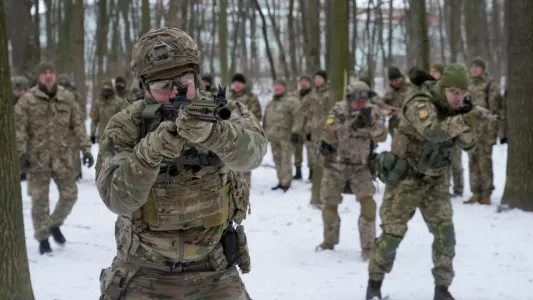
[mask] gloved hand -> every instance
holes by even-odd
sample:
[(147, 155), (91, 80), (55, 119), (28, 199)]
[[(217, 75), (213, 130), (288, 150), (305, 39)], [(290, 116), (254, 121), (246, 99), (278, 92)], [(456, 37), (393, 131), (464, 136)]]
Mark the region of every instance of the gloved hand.
[(457, 113), (461, 114), (465, 114), (469, 112), (473, 109), (473, 105), (470, 96), (466, 96), (463, 101), (463, 105), (457, 110)]
[(19, 157), (20, 167), (20, 171), (23, 173), (27, 171), (30, 167), (30, 164), (28, 155), (24, 154)]
[(306, 140), (309, 141), (311, 141), (311, 136), (312, 138), (311, 133), (308, 133), (306, 136)]
[(473, 109), (474, 110), (471, 110), (467, 113), (462, 115), (462, 117), (465, 123), (470, 127), (474, 127), (478, 124), (483, 121), (481, 112)]
[(90, 152), (86, 152), (84, 153), (83, 154), (83, 159), (82, 157), (83, 164), (89, 168), (93, 166), (94, 164), (94, 159), (91, 153)]
[(369, 106), (365, 108), (361, 109), (355, 120), (352, 121), (352, 129), (356, 129), (363, 128), (371, 126), (372, 122), (372, 118), (371, 114), (372, 110)]
[(505, 137), (503, 138), (500, 139), (500, 144), (507, 144), (507, 137)]
[(96, 136), (90, 136), (90, 140), (92, 144), (96, 144)]
[(321, 143), (319, 147), (319, 150), (322, 155), (327, 156), (331, 154), (334, 150), (333, 146), (324, 141), (321, 141)]
[(180, 136), (194, 143), (200, 143), (206, 141), (212, 133), (214, 124), (209, 122), (205, 122), (201, 121), (195, 117), (190, 115), (184, 111), (180, 111), (178, 118), (176, 120), (177, 131)]
[(157, 127), (155, 131), (151, 132), (145, 137), (146, 143), (141, 144), (147, 146), (150, 153), (149, 156), (152, 158), (164, 157), (173, 159), (174, 158), (180, 156), (182, 150), (185, 143), (185, 140), (176, 134), (177, 127), (175, 123), (171, 121), (164, 121)]
[(295, 133), (291, 134), (290, 141), (294, 144), (298, 144), (300, 140), (300, 136), (297, 134), (293, 134)]

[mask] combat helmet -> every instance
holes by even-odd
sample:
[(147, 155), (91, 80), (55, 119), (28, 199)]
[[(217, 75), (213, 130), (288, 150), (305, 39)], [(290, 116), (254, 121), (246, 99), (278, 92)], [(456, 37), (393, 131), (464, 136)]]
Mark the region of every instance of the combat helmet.
[(11, 78), (12, 88), (15, 90), (27, 89), (29, 84), (29, 81), (26, 77), (22, 76), (14, 76), (12, 77)]
[(200, 69), (201, 54), (198, 46), (194, 40), (185, 32), (179, 29), (171, 27), (156, 29), (152, 29), (142, 36), (133, 48), (131, 63), (130, 62), (132, 73), (135, 77), (144, 78), (148, 75), (171, 69), (183, 67), (192, 67), (193, 71), (198, 74)]
[(375, 94), (371, 89), (365, 82), (361, 81), (354, 81), (349, 84), (346, 88), (346, 100), (348, 101), (361, 99), (363, 98), (368, 100), (368, 99), (372, 98)]

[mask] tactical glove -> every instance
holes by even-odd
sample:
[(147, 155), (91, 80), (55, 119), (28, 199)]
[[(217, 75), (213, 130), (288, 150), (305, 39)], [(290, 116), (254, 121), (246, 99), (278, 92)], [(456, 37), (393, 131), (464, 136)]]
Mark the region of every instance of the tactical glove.
[(306, 140), (309, 141), (311, 141), (311, 133), (308, 133), (306, 136)]
[(83, 164), (89, 168), (93, 166), (94, 164), (94, 159), (91, 153), (90, 152), (86, 152), (84, 153), (83, 154)]
[(462, 117), (465, 123), (470, 127), (474, 127), (478, 124), (483, 121), (481, 112), (477, 110), (472, 110), (467, 113), (462, 115)]
[(90, 136), (90, 140), (92, 144), (96, 144), (96, 136)]
[(507, 137), (505, 137), (503, 138), (500, 139), (500, 144), (507, 144)]
[(145, 155), (150, 157), (144, 157), (151, 161), (156, 160), (161, 157), (172, 158), (170, 159), (180, 156), (181, 152), (186, 141), (176, 134), (176, 124), (171, 121), (164, 121), (157, 127), (155, 131), (148, 133), (146, 137), (145, 136), (146, 142), (141, 144), (149, 149)]
[(473, 109), (473, 104), (472, 104), (470, 96), (466, 96), (463, 101), (463, 105), (457, 110), (457, 113), (461, 114), (465, 114), (469, 112)]
[(372, 110), (369, 106), (365, 108), (361, 109), (355, 120), (352, 123), (352, 129), (357, 130), (355, 129), (363, 128), (371, 126), (372, 122), (372, 118), (371, 114)]
[(177, 131), (178, 135), (188, 140), (193, 143), (201, 143), (207, 140), (210, 136), (213, 131), (214, 123), (202, 121), (195, 117), (190, 115), (186, 111), (181, 111), (176, 121)]
[(20, 164), (20, 171), (23, 173), (27, 171), (30, 167), (29, 157), (25, 154), (24, 154), (19, 157)]
[(297, 134), (291, 134), (290, 141), (294, 144), (298, 144), (300, 140), (300, 136)]
[(324, 141), (321, 141), (321, 143), (319, 147), (319, 150), (322, 155), (327, 156), (331, 154), (334, 150), (333, 146)]

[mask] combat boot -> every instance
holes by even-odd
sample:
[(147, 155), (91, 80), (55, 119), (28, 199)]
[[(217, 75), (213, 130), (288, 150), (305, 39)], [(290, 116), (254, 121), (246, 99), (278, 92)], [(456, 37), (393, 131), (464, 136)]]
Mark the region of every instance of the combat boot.
[(334, 250), (334, 244), (330, 242), (326, 242), (324, 241), (316, 247), (316, 251), (330, 250)]
[(463, 192), (461, 191), (454, 191), (452, 195), (453, 198), (458, 198), (463, 196)]
[(366, 300), (369, 300), (382, 299), (381, 291), (382, 281), (379, 281), (369, 280), (368, 283), (366, 295)]
[(61, 245), (65, 244), (66, 240), (65, 238), (58, 227), (52, 227), (50, 230), (50, 232), (55, 242)]
[(488, 195), (484, 195), (480, 197), (482, 198), (478, 201), (478, 202), (483, 205), (491, 205), (491, 197)]
[(297, 180), (301, 180), (302, 178), (302, 172), (301, 167), (296, 167), (296, 173), (293, 177), (293, 179)]
[(271, 190), (276, 190), (282, 188), (281, 184), (279, 184), (271, 188)]
[(52, 249), (51, 248), (48, 239), (45, 240), (41, 241), (40, 242), (39, 247), (39, 251), (41, 255), (48, 253), (52, 253)]
[(477, 194), (474, 194), (469, 200), (462, 202), (465, 204), (471, 204), (478, 203), (481, 199), (481, 195)]
[(455, 300), (455, 299), (451, 294), (446, 286), (442, 286), (436, 285), (438, 286), (435, 286), (434, 300)]
[(312, 168), (309, 168), (309, 176), (308, 180), (312, 181), (310, 180), (312, 180), (313, 170)]
[(27, 180), (26, 173), (21, 173), (20, 176), (20, 181), (26, 181)]
[(280, 187), (284, 192), (285, 193), (289, 190), (290, 186), (280, 186)]

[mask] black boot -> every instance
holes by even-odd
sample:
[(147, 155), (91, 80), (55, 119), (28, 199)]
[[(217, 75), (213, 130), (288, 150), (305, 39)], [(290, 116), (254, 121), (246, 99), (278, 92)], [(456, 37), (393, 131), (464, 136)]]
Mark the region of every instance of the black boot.
[(280, 188), (285, 192), (283, 193), (287, 192), (287, 190), (291, 187), (289, 186), (280, 186)]
[(307, 179), (312, 180), (313, 170), (312, 168), (309, 168), (309, 178)]
[(455, 300), (455, 299), (451, 294), (446, 286), (442, 286), (436, 285), (438, 286), (435, 286), (434, 300)]
[(20, 176), (20, 181), (26, 181), (27, 180), (26, 173), (21, 173)]
[(82, 175), (83, 177), (81, 170), (80, 172), (77, 176), (76, 181), (80, 180), (81, 178), (82, 180)]
[(276, 190), (280, 188), (282, 188), (281, 184), (278, 184), (278, 185), (271, 188), (271, 190)]
[(62, 245), (67, 241), (61, 232), (59, 227), (52, 227), (50, 230), (50, 232), (52, 236), (56, 243)]
[(39, 251), (41, 255), (48, 253), (52, 253), (52, 250), (49, 243), (48, 239), (42, 241), (40, 241), (39, 250)]
[(296, 173), (293, 177), (293, 179), (297, 180), (301, 180), (302, 178), (302, 172), (301, 167), (296, 167)]
[(377, 281), (369, 280), (368, 283), (366, 295), (366, 300), (374, 300), (375, 298), (380, 299), (382, 299), (381, 293), (381, 289), (382, 281)]

